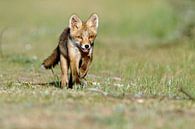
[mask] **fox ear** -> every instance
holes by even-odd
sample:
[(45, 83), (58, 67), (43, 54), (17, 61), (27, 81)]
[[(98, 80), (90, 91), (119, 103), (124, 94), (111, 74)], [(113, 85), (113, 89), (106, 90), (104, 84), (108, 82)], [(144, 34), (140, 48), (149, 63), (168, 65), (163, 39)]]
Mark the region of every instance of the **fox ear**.
[(78, 16), (74, 15), (72, 15), (69, 20), (69, 28), (72, 29), (77, 29), (81, 27), (82, 26), (82, 22)]
[(87, 21), (87, 24), (88, 26), (93, 28), (96, 29), (98, 28), (98, 24), (99, 20), (98, 15), (95, 13), (93, 13), (89, 18)]

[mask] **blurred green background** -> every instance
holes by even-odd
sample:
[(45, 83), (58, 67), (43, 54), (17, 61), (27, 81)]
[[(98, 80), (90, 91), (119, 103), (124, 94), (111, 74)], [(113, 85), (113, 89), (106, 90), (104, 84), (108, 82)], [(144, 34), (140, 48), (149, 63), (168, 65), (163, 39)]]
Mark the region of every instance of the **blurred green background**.
[[(71, 0), (73, 1), (59, 0), (55, 1), (51, 0), (18, 0), (14, 1), (8, 0), (0, 0), (0, 28), (6, 28), (3, 41), (4, 42), (3, 47), (8, 53), (11, 51), (18, 51), (12, 48), (18, 47), (16, 48), (21, 50), (18, 52), (24, 52), (23, 46), (30, 47), (32, 44), (32, 48), (37, 49), (41, 49), (42, 45), (45, 45), (44, 50), (48, 50), (47, 46), (52, 47), (56, 45), (58, 37), (63, 30), (68, 24), (69, 17), (74, 13), (78, 14), (83, 19), (87, 19), (92, 12), (97, 12), (100, 18), (99, 39), (102, 43), (105, 41), (110, 40), (110, 45), (112, 42), (123, 42), (142, 45), (148, 43), (176, 42), (189, 35), (190, 32), (192, 36), (190, 38), (194, 37), (194, 21), (195, 17), (194, 10), (194, 4), (193, 0), (122, 0), (124, 1), (110, 0), (105, 1), (103, 0), (94, 1), (88, 0), (81, 1)], [(39, 50), (34, 52), (40, 56), (43, 55), (38, 53)]]

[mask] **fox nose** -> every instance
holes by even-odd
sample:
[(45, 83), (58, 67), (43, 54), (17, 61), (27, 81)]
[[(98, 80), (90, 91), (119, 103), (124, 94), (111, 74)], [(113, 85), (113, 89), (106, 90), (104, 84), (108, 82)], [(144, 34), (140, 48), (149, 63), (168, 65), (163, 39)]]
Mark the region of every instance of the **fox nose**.
[(90, 47), (87, 43), (85, 46), (86, 50), (87, 49)]

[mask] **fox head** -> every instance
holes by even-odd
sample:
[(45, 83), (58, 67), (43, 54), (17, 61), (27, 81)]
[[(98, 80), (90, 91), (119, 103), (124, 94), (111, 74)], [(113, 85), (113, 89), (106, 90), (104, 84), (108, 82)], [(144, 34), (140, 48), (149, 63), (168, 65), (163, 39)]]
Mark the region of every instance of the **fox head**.
[(81, 50), (83, 52), (87, 53), (92, 47), (97, 34), (98, 24), (98, 18), (97, 14), (94, 13), (89, 17), (87, 21), (81, 21), (79, 17), (75, 15), (72, 15), (69, 20), (70, 36), (71, 38)]

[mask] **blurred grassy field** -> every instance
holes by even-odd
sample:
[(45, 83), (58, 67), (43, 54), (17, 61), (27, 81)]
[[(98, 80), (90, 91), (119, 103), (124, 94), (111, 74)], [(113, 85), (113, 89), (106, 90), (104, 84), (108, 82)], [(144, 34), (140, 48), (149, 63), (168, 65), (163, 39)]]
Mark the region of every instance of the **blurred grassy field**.
[[(73, 129), (78, 128), (82, 129), (91, 128), (97, 129), (101, 128), (112, 129), (149, 129), (154, 128), (165, 129), (179, 129), (188, 128), (192, 129), (195, 118), (195, 106), (194, 102), (195, 96), (195, 49), (194, 45), (195, 39), (195, 12), (193, 0), (188, 0), (184, 1), (180, 0), (126, 0), (122, 1), (104, 0), (95, 1), (87, 0), (80, 1), (50, 0), (19, 0), (15, 1), (7, 0), (0, 0), (0, 46), (2, 54), (0, 58), (0, 129), (24, 129), (28, 128), (33, 129), (37, 128), (44, 129), (64, 128)], [(88, 86), (83, 88), (76, 86), (72, 89), (62, 89), (49, 85), (44, 86), (31, 84), (57, 81), (56, 76), (54, 77), (51, 71), (46, 71), (39, 69), (43, 59), (48, 56), (57, 44), (59, 35), (67, 25), (69, 17), (74, 13), (78, 14), (82, 19), (87, 19), (92, 12), (98, 12), (100, 19), (100, 24), (99, 31), (95, 46), (94, 60), (87, 78), (88, 82)], [(60, 75), (59, 67), (55, 67), (55, 74)]]

